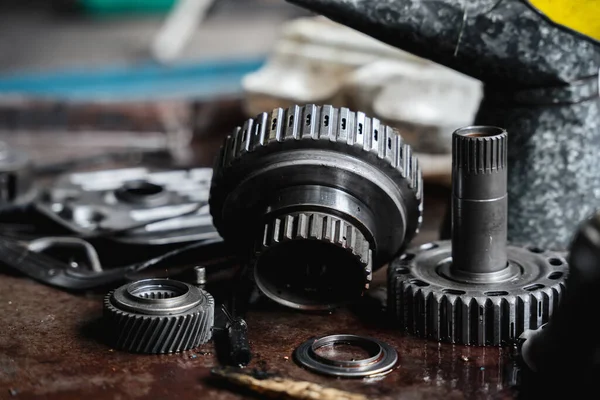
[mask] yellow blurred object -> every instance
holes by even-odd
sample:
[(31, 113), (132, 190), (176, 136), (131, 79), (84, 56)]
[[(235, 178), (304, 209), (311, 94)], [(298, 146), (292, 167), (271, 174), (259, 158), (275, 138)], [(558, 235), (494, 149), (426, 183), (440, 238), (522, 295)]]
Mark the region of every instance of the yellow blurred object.
[(579, 33), (600, 41), (600, 0), (528, 0), (533, 6), (554, 22)]

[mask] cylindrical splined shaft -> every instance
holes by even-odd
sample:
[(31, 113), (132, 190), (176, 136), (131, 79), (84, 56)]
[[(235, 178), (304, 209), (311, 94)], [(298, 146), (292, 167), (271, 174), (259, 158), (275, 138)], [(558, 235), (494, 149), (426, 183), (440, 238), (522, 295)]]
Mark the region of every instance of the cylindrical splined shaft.
[(452, 202), (452, 273), (468, 275), (497, 272), (507, 267), (507, 169), (507, 132), (503, 129), (490, 126), (474, 126), (457, 130), (453, 133)]

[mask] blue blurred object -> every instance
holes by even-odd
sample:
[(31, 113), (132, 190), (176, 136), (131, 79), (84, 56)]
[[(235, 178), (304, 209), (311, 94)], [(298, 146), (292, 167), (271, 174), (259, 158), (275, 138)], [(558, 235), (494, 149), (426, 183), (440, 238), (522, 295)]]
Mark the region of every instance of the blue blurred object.
[(242, 94), (241, 80), (243, 76), (260, 68), (264, 62), (264, 57), (230, 60), (221, 60), (179, 64), (167, 66), (148, 61), (140, 64), (64, 70), (52, 72), (15, 74), (0, 76), (0, 96), (9, 95), (50, 98), (64, 100), (95, 101), (127, 101), (177, 99), (187, 98), (194, 99), (205, 99), (218, 96), (226, 96)]

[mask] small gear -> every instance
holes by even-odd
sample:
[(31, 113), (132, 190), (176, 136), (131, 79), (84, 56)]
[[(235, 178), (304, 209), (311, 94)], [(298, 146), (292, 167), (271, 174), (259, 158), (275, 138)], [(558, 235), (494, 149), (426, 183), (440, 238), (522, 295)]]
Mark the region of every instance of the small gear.
[(214, 299), (208, 292), (183, 282), (167, 279), (148, 279), (127, 284), (107, 294), (104, 301), (104, 318), (110, 328), (115, 347), (127, 351), (151, 354), (171, 353), (191, 349), (210, 340), (214, 323)]
[[(236, 246), (239, 253), (254, 260), (256, 278), (261, 290), (269, 286), (267, 295), (275, 301), (300, 309), (329, 309), (348, 300), (349, 291), (335, 286), (350, 286), (354, 295), (360, 295), (368, 283), (372, 269), (379, 268), (396, 256), (418, 232), (422, 217), (422, 180), (420, 168), (408, 145), (394, 129), (360, 112), (329, 106), (306, 105), (274, 110), (249, 120), (226, 139), (214, 169), (210, 198), (210, 206), (213, 222), (224, 239)], [(292, 240), (272, 241), (264, 246), (265, 225), (269, 236), (281, 222), (294, 236)], [(326, 236), (328, 232), (304, 232), (310, 224), (312, 231), (326, 221), (325, 225), (334, 229), (335, 243)], [(302, 290), (290, 292), (286, 285), (298, 286), (301, 281), (308, 285)], [(334, 253), (348, 262), (345, 269), (333, 258)], [(364, 246), (347, 252), (343, 247), (356, 245)], [(296, 276), (295, 282), (288, 282), (291, 276)], [(314, 254), (311, 261), (307, 254)], [(314, 256), (317, 252), (325, 257)]]

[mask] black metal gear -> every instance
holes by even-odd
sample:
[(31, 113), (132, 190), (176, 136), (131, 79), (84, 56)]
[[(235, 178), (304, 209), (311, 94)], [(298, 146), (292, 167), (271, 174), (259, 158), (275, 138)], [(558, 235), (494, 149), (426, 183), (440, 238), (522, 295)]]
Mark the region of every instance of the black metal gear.
[[(214, 169), (210, 200), (210, 206), (214, 224), (225, 240), (236, 245), (240, 252), (260, 264), (264, 256), (271, 256), (282, 247), (292, 248), (298, 256), (317, 251), (331, 255), (348, 244), (348, 238), (360, 238), (360, 243), (368, 243), (371, 260), (355, 257), (349, 261), (342, 273), (349, 272), (346, 282), (339, 280), (340, 286), (349, 282), (360, 294), (370, 278), (371, 269), (379, 268), (400, 252), (418, 231), (422, 217), (422, 181), (420, 168), (410, 149), (395, 130), (361, 113), (330, 106), (306, 105), (274, 110), (249, 120), (226, 139)], [(313, 216), (312, 230), (327, 217), (328, 223), (335, 220), (334, 229), (341, 229), (338, 243), (333, 243), (324, 233), (302, 236), (306, 227), (298, 225), (310, 221), (300, 215)], [(278, 294), (281, 288), (275, 288), (268, 295), (276, 301), (301, 309), (330, 308), (337, 302), (330, 296), (331, 303), (316, 301), (315, 291), (298, 295), (309, 299), (310, 305), (282, 299)], [(291, 222), (287, 226), (296, 233), (293, 240), (263, 246), (265, 230), (268, 236), (277, 220)], [(279, 270), (282, 275), (290, 271), (288, 258), (279, 260)], [(331, 265), (318, 274), (319, 266), (308, 266), (305, 270), (316, 270), (315, 279), (325, 276)], [(342, 251), (342, 257), (354, 252)], [(283, 282), (271, 282), (273, 287)]]
[[(328, 263), (327, 257), (336, 257), (332, 262), (336, 262), (344, 267), (344, 256), (352, 257), (362, 268), (365, 284), (364, 288), (355, 288), (358, 290), (367, 289), (372, 278), (372, 252), (368, 241), (358, 229), (340, 218), (320, 213), (294, 213), (277, 217), (265, 225), (262, 241), (258, 244), (256, 252), (264, 258), (270, 257), (272, 252), (277, 252), (279, 244), (312, 240), (337, 247), (340, 251), (331, 253), (325, 250), (319, 254), (307, 254), (316, 261), (317, 268)], [(291, 307), (295, 307), (293, 303), (280, 299), (275, 293), (285, 285), (287, 292), (311, 290), (307, 286), (311, 282), (303, 282), (302, 277), (294, 276), (293, 271), (285, 275), (285, 281), (279, 281), (280, 285), (276, 285), (268, 279), (260, 279), (259, 274), (267, 275), (276, 271), (281, 268), (276, 259), (273, 263), (265, 262), (255, 268), (255, 279), (259, 288), (266, 296), (279, 301)], [(332, 282), (323, 282), (323, 276), (319, 276), (317, 284), (321, 286), (329, 286), (328, 291), (343, 299), (354, 294), (350, 291), (347, 297), (334, 290), (340, 278), (331, 273)], [(282, 250), (288, 255), (287, 259), (282, 258), (288, 264), (300, 261), (306, 265), (310, 263), (299, 255), (289, 255), (290, 248)], [(348, 271), (348, 275), (354, 272), (359, 275), (360, 271)], [(265, 271), (271, 266), (275, 271)]]
[(110, 330), (114, 346), (123, 350), (140, 353), (155, 354), (172, 353), (191, 349), (210, 340), (214, 323), (214, 299), (209, 293), (186, 283), (168, 279), (148, 279), (127, 284), (107, 294), (104, 300), (104, 319)]
[(455, 281), (448, 271), (451, 260), (451, 244), (447, 241), (429, 243), (405, 254), (391, 263), (388, 270), (388, 306), (397, 323), (411, 333), (417, 336), (458, 344), (475, 345), (500, 345), (514, 342), (526, 329), (535, 329), (547, 322), (557, 307), (564, 290), (564, 279), (568, 271), (568, 264), (561, 255), (533, 247), (527, 248), (508, 246), (509, 270), (502, 283), (476, 283)]

